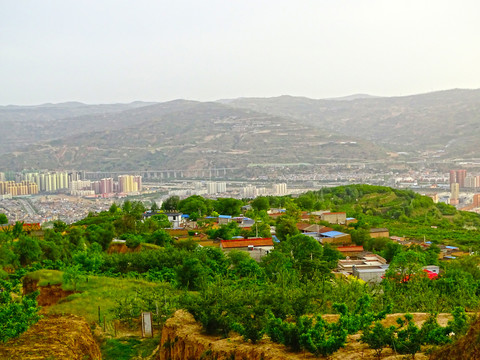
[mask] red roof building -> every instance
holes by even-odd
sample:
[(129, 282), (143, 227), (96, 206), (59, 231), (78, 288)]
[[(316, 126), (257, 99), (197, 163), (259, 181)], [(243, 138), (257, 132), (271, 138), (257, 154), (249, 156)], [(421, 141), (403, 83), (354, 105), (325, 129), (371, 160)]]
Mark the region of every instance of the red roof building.
[(257, 238), (253, 239), (247, 239), (225, 240), (221, 240), (221, 248), (224, 249), (247, 248), (250, 246), (257, 247), (267, 247), (269, 246), (273, 247), (273, 239), (271, 238)]

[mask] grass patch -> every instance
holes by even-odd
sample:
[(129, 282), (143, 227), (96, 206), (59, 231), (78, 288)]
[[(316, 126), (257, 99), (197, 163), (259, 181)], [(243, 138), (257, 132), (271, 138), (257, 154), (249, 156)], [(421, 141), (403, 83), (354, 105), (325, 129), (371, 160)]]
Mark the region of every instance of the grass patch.
[(102, 358), (105, 360), (128, 360), (134, 357), (141, 357), (143, 358), (151, 355), (159, 343), (159, 337), (148, 338), (128, 337), (116, 339), (106, 339), (101, 346)]
[(63, 273), (59, 271), (55, 270), (51, 270), (44, 269), (40, 270), (39, 270), (29, 273), (28, 276), (30, 278), (38, 281), (38, 286), (54, 285), (61, 284), (62, 282), (62, 277)]
[[(87, 276), (77, 283), (77, 293), (71, 295), (54, 305), (48, 308), (48, 314), (72, 314), (82, 316), (89, 322), (98, 322), (98, 306), (100, 306), (101, 316), (102, 322), (104, 314), (106, 317), (106, 321), (113, 321), (113, 315), (111, 311), (116, 306), (116, 300), (128, 296), (132, 296), (136, 294), (136, 289), (145, 288), (154, 288), (161, 285), (154, 283), (141, 280), (129, 279), (112, 278), (100, 276)], [(60, 283), (63, 275), (62, 271), (50, 270), (40, 270), (33, 273), (34, 278), (45, 285), (49, 282), (52, 284), (55, 279)], [(73, 285), (63, 285), (64, 290), (73, 290)]]
[(154, 244), (148, 243), (143, 243), (141, 244), (142, 250), (156, 250), (163, 249), (162, 247)]

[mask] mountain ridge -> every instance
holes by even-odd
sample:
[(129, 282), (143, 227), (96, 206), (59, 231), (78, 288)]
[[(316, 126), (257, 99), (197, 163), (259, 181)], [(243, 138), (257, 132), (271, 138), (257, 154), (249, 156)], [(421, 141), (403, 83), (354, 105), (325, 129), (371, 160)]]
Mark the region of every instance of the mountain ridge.
[[(314, 99), (284, 95), (272, 98), (243, 98), (204, 102), (179, 99), (161, 103), (112, 104), (108, 105), (60, 104), (51, 111), (50, 107), (9, 109), (0, 108), (0, 123), (5, 132), (0, 147), (0, 154), (4, 155), (0, 163), (1, 169), (46, 168), (77, 168), (94, 170), (146, 168), (150, 167), (193, 168), (209, 166), (246, 166), (265, 163), (321, 163), (335, 161), (371, 160), (388, 159), (387, 152), (407, 152), (415, 157), (430, 153), (434, 156), (446, 159), (453, 156), (477, 156), (477, 139), (480, 133), (480, 90), (454, 89), (443, 91), (398, 97), (370, 97), (345, 100)], [(76, 116), (67, 116), (75, 108), (80, 109)]]

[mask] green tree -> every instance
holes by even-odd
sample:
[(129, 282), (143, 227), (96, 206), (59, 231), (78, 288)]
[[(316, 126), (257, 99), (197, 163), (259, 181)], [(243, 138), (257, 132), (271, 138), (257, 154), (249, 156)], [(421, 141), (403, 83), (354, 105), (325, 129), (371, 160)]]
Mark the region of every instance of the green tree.
[(254, 344), (261, 340), (265, 331), (266, 324), (265, 309), (257, 304), (255, 306), (251, 306), (246, 308), (244, 312), (244, 316), (241, 317), (242, 320), (233, 324), (233, 329), (243, 336), (244, 340), (248, 341), (249, 340)]
[(412, 250), (408, 250), (397, 254), (392, 261), (387, 272), (386, 273), (386, 277), (394, 279), (397, 281), (405, 281), (409, 279), (412, 275), (417, 274), (421, 272), (423, 266), (427, 265), (425, 261), (425, 256), (423, 253)]
[(177, 274), (178, 282), (180, 286), (189, 290), (198, 290), (204, 286), (207, 281), (209, 274), (208, 269), (203, 265), (199, 259), (195, 258), (186, 258), (181, 266), (177, 270)]
[(306, 210), (308, 211), (313, 210), (315, 202), (314, 197), (313, 199), (312, 193), (307, 193), (299, 196), (295, 201), (295, 202), (301, 209)]
[(73, 264), (80, 266), (81, 272), (92, 273), (98, 273), (104, 261), (102, 254), (102, 248), (100, 244), (96, 243), (92, 243), (87, 249), (80, 251), (75, 252), (72, 257)]
[(168, 216), (164, 214), (157, 214), (152, 216), (151, 215), (151, 219), (155, 221), (161, 229), (162, 228), (167, 228), (171, 227), (171, 224), (169, 220), (168, 221)]
[(175, 211), (179, 209), (179, 204), (180, 200), (178, 196), (174, 195), (167, 198), (162, 204), (161, 209), (167, 211)]
[(320, 315), (317, 315), (314, 323), (312, 319), (305, 316), (298, 319), (301, 323), (300, 342), (301, 347), (317, 356), (321, 355), (326, 356), (330, 355), (335, 352), (345, 344), (348, 332), (336, 323), (332, 324), (327, 323)]
[(70, 266), (65, 269), (63, 275), (62, 279), (64, 284), (72, 284), (74, 292), (75, 290), (76, 292), (78, 282), (82, 280), (84, 276), (84, 274), (79, 265), (73, 265), (75, 266)]
[(86, 230), (86, 234), (87, 238), (90, 243), (97, 243), (101, 245), (104, 251), (108, 248), (113, 238), (113, 228), (112, 224), (103, 224), (103, 226), (99, 226), (95, 224), (88, 226)]
[(368, 327), (364, 328), (360, 341), (367, 344), (370, 348), (375, 350), (375, 355), (379, 358), (381, 357), (381, 353), (386, 346), (391, 346), (394, 340), (395, 326), (385, 327), (378, 320), (373, 327)]
[(465, 334), (468, 329), (468, 321), (467, 316), (465, 312), (465, 309), (461, 307), (455, 307), (454, 311), (452, 312), (453, 320), (448, 321), (448, 326), (452, 329), (452, 333), (453, 331), (457, 337), (458, 336)]
[(36, 299), (38, 292), (37, 291), (25, 296), (16, 295), (22, 300), (13, 300), (12, 294), (15, 290), (13, 285), (11, 282), (4, 280), (0, 280), (0, 342), (5, 342), (11, 338), (15, 338), (28, 329), (32, 325), (39, 320), (38, 309)]
[(16, 221), (14, 225), (12, 231), (14, 239), (15, 238), (17, 238), (24, 233), (24, 231), (23, 227), (24, 223), (19, 221)]
[(229, 240), (233, 238), (234, 236), (238, 236), (240, 232), (240, 229), (238, 225), (235, 221), (228, 222), (230, 223), (220, 225), (219, 229), (215, 229), (207, 230), (207, 233), (211, 239), (215, 239), (220, 238), (220, 239)]
[(313, 279), (315, 275), (329, 274), (330, 272), (328, 265), (323, 256), (323, 249), (319, 242), (312, 237), (301, 234), (297, 234), (286, 239), (276, 246), (277, 249), (285, 254), (289, 254), (292, 256), (294, 268), (298, 270), (301, 279), (305, 281)]
[(264, 238), (271, 237), (270, 225), (268, 223), (264, 222), (255, 222), (252, 226), (250, 230), (245, 231), (241, 232), (244, 237), (257, 237)]
[(173, 239), (169, 233), (162, 229), (159, 229), (152, 233), (147, 237), (147, 242), (150, 243), (164, 247), (171, 244), (173, 241)]
[(420, 335), (423, 344), (444, 345), (442, 344), (451, 343), (451, 339), (448, 334), (452, 331), (450, 326), (442, 327), (438, 324), (437, 319), (437, 313), (431, 313), (425, 322), (424, 322), (420, 331)]
[(237, 199), (229, 198), (218, 198), (214, 203), (214, 208), (219, 214), (226, 215), (236, 216), (236, 215), (240, 214), (242, 205), (243, 205), (242, 201)]
[(144, 202), (138, 201), (133, 201), (132, 204), (132, 208), (130, 212), (130, 215), (134, 216), (136, 220), (138, 220), (142, 219), (143, 214), (145, 213), (147, 209), (143, 203)]
[(363, 228), (359, 228), (351, 231), (350, 232), (352, 240), (356, 245), (362, 245), (366, 243), (367, 241), (371, 239), (370, 234), (368, 230)]
[(0, 225), (8, 224), (8, 219), (6, 215), (2, 213), (0, 213)]
[(157, 201), (152, 200), (152, 203), (150, 209), (151, 211), (156, 212), (159, 210), (160, 210), (156, 202)]
[(109, 209), (109, 213), (114, 214), (115, 214), (120, 211), (121, 211), (121, 210), (115, 202), (113, 203), (112, 204)]
[(132, 210), (132, 204), (130, 200), (126, 200), (122, 205), (122, 209), (124, 213), (130, 214)]
[(57, 220), (53, 222), (53, 230), (56, 232), (62, 233), (63, 232), (67, 229), (67, 224), (64, 222), (60, 220)]
[(85, 237), (85, 231), (83, 227), (75, 226), (70, 226), (67, 232), (67, 237), (69, 241), (73, 246), (77, 248), (82, 246), (84, 245)]
[(397, 336), (394, 342), (395, 349), (401, 354), (410, 354), (414, 358), (415, 353), (419, 351), (421, 347), (422, 339), (420, 335), (420, 330), (413, 321), (413, 316), (410, 314), (405, 314), (404, 319), (400, 318), (397, 319), (397, 323), (399, 324), (399, 330), (397, 330)]
[(264, 210), (269, 210), (270, 206), (269, 199), (266, 197), (261, 196), (256, 198), (252, 201), (251, 205), (254, 210), (258, 212)]
[(278, 217), (276, 221), (276, 236), (282, 241), (286, 240), (287, 236), (292, 236), (298, 234), (299, 232), (296, 225), (297, 224), (297, 220), (293, 217), (285, 215), (281, 215), (283, 216)]
[(141, 236), (132, 234), (128, 234), (128, 235), (126, 238), (126, 246), (131, 249), (137, 248), (142, 242), (142, 240), (143, 240)]
[(230, 270), (231, 273), (240, 278), (246, 277), (255, 278), (263, 278), (264, 272), (257, 262), (249, 256), (249, 254), (243, 251), (234, 251), (228, 252), (228, 256), (232, 263), (232, 267)]
[(55, 261), (63, 259), (62, 258), (62, 248), (52, 241), (39, 241), (39, 244), (43, 255), (43, 259)]
[(19, 240), (14, 243), (14, 252), (18, 255), (19, 259), (21, 265), (24, 266), (28, 265), (40, 260), (42, 255), (42, 251), (39, 243), (37, 239), (27, 236), (21, 236)]
[(199, 214), (197, 212), (193, 212), (189, 214), (189, 220), (192, 221), (197, 221), (199, 217)]
[[(178, 202), (178, 210), (185, 214), (190, 214), (194, 212), (198, 213), (200, 217), (210, 214), (208, 201), (202, 197), (198, 195), (194, 195), (189, 197)], [(163, 204), (162, 207), (163, 209)]]

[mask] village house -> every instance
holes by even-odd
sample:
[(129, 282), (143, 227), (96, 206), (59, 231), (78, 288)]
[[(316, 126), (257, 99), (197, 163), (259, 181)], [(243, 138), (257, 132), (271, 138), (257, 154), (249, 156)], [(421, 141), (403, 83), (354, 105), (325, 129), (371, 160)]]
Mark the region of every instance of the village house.
[(342, 225), (346, 224), (346, 213), (344, 212), (325, 212), (320, 215), (320, 219), (323, 221), (326, 221), (331, 224), (342, 224)]
[(371, 228), (370, 231), (370, 237), (375, 238), (384, 237), (388, 238), (389, 236), (389, 230), (386, 228)]
[(352, 243), (351, 239), (351, 235), (349, 234), (337, 231), (329, 231), (327, 232), (323, 232), (319, 233), (320, 237), (320, 241), (322, 244), (343, 245), (350, 244)]
[(274, 246), (272, 238), (255, 238), (251, 239), (245, 239), (223, 240), (220, 241), (220, 248), (226, 253), (235, 250), (245, 251), (255, 260), (259, 262), (263, 256), (267, 255), (271, 251), (273, 250)]

